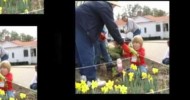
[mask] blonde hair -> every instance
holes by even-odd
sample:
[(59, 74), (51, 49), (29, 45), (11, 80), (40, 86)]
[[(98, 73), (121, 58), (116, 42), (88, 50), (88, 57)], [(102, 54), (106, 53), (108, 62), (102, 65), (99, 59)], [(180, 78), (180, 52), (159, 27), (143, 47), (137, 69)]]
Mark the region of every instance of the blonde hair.
[(8, 72), (10, 72), (11, 66), (10, 62), (6, 60), (4, 61), (2, 61), (0, 65), (0, 68), (7, 68), (8, 70)]
[(143, 44), (143, 39), (141, 35), (138, 35), (134, 36), (134, 37), (132, 41), (132, 43), (136, 42), (134, 43), (140, 43), (141, 47)]

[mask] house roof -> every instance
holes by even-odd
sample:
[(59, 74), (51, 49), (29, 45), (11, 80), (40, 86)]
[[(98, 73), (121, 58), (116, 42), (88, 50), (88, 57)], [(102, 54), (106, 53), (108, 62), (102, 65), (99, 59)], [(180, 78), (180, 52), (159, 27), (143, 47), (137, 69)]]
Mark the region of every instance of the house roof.
[[(165, 22), (169, 21), (169, 16), (166, 16), (156, 17), (149, 15), (145, 15), (147, 16), (141, 16), (139, 17), (143, 17), (150, 20), (151, 23), (152, 21), (155, 22)], [(115, 21), (118, 26), (123, 26), (127, 23), (125, 22), (121, 19)], [(131, 18), (135, 20), (135, 18), (138, 18), (136, 17)], [(141, 23), (142, 23), (142, 22), (141, 21)]]
[(158, 22), (163, 21), (168, 21), (169, 20), (169, 16), (167, 16), (155, 17), (150, 15), (147, 15), (143, 17), (146, 18), (152, 21)]
[(30, 46), (34, 47), (37, 46), (37, 41), (34, 41), (24, 42), (17, 40), (13, 41), (10, 41), (13, 43), (20, 46)]

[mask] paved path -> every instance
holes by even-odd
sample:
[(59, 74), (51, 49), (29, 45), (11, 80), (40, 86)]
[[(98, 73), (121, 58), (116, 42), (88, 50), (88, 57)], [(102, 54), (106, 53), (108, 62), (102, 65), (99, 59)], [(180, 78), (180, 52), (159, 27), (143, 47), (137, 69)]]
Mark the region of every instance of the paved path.
[(29, 88), (29, 84), (30, 85), (35, 73), (35, 68), (34, 67), (36, 66), (31, 66), (27, 65), (25, 66), (12, 66), (11, 71), (13, 74), (13, 82), (15, 83), (23, 86)]
[(145, 54), (146, 57), (158, 62), (161, 62), (165, 54), (168, 47), (167, 42), (166, 40), (162, 40), (160, 41), (145, 41), (143, 45), (143, 46), (145, 49), (145, 50), (146, 56)]

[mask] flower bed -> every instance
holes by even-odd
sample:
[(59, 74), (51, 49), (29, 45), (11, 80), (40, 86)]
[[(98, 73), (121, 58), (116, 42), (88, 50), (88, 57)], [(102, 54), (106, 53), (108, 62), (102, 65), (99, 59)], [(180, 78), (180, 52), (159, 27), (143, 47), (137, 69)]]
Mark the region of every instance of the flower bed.
[[(26, 13), (26, 14), (30, 12), (31, 11), (32, 11), (44, 8), (44, 0), (0, 0), (0, 14), (19, 14)], [(33, 12), (34, 13), (39, 14), (43, 14), (43, 10), (39, 10), (41, 11)]]
[[(106, 85), (102, 87), (97, 87), (97, 82), (95, 81), (93, 81), (91, 86), (90, 87), (86, 85), (87, 84), (83, 81), (79, 82), (81, 81), (75, 82), (76, 93), (88, 93), (97, 94), (101, 93), (118, 94), (137, 94), (156, 93), (164, 93), (168, 94), (169, 92), (169, 67), (165, 65), (161, 64), (158, 63), (146, 58), (146, 60), (148, 67), (148, 73), (142, 73), (133, 65), (130, 66), (129, 61), (128, 59), (124, 60), (123, 61), (124, 69), (131, 67), (133, 69), (135, 69), (135, 73), (122, 71), (119, 77), (114, 77), (119, 74), (115, 68), (113, 68), (113, 73), (111, 74), (105, 74), (107, 75), (102, 74), (101, 67), (106, 66), (103, 64), (98, 67), (97, 72), (98, 77), (107, 81)], [(78, 73), (75, 74), (78, 75)], [(77, 81), (77, 77), (76, 80)]]
[(37, 100), (37, 91), (32, 90), (21, 86), (17, 84), (13, 83), (13, 87), (15, 90), (15, 98), (9, 98), (6, 96), (4, 91), (2, 90), (0, 90), (0, 100)]
[(15, 95), (18, 99), (20, 94), (21, 93), (25, 93), (26, 95), (26, 99), (23, 100), (37, 100), (37, 91), (29, 89), (30, 88), (26, 88), (17, 84), (13, 84), (14, 89), (16, 90)]

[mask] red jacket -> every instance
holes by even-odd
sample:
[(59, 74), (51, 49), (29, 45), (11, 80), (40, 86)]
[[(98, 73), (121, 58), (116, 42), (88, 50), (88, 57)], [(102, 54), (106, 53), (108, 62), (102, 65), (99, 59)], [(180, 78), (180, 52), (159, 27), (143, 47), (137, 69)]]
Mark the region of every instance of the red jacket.
[(130, 60), (131, 64), (136, 64), (134, 65), (140, 66), (144, 65), (145, 67), (146, 64), (144, 56), (145, 56), (145, 49), (143, 47), (141, 48), (137, 51), (139, 55), (138, 60), (137, 58), (136, 62), (132, 62), (132, 58), (131, 57), (133, 56), (132, 53), (127, 53), (129, 54), (124, 53), (123, 56), (123, 57), (127, 58), (130, 57)]
[(1, 88), (0, 86), (0, 90), (1, 89), (5, 91), (9, 90), (13, 90), (12, 83), (13, 77), (12, 73), (8, 73), (5, 77), (6, 78), (5, 87)]

